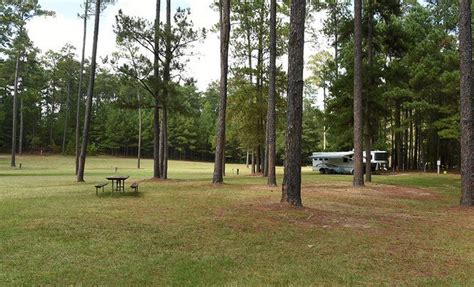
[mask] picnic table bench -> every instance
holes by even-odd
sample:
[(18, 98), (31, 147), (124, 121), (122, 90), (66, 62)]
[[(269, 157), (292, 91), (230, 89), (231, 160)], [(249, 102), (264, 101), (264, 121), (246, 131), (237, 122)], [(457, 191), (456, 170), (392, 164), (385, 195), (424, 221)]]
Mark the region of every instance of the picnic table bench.
[(130, 187), (131, 188), (136, 192), (138, 192), (138, 188), (139, 186), (138, 182), (133, 182)]
[(95, 185), (96, 190), (96, 194), (98, 197), (98, 191), (101, 187), (102, 191), (103, 192), (104, 192), (104, 188), (107, 184), (108, 186), (108, 183), (100, 183)]

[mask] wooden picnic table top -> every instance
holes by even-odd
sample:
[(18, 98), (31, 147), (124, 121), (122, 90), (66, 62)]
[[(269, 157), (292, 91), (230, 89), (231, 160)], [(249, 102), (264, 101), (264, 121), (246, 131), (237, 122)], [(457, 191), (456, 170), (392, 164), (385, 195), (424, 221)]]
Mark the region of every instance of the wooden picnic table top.
[(107, 176), (106, 179), (109, 180), (125, 180), (129, 178), (129, 176)]

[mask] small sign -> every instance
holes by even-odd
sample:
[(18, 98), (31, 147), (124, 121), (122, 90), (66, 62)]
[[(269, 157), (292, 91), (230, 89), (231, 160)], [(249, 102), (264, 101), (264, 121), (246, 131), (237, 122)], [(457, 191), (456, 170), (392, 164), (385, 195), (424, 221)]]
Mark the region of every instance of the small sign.
[(441, 166), (441, 160), (438, 160), (437, 163), (438, 166)]

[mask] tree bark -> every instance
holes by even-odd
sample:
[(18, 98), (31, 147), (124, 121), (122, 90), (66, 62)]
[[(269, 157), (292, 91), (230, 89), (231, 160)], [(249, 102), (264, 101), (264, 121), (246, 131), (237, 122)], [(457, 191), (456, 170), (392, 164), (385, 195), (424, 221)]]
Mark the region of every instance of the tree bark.
[(87, 94), (86, 107), (84, 125), (82, 141), (81, 150), (79, 161), (79, 167), (77, 177), (77, 182), (84, 182), (84, 174), (88, 144), (89, 140), (89, 131), (91, 122), (92, 110), (92, 104), (94, 93), (95, 82), (96, 66), (97, 51), (98, 43), (99, 27), (100, 21), (101, 0), (96, 0), (95, 15), (95, 20), (93, 42), (93, 46), (91, 62), (90, 75), (89, 84)]
[(249, 168), (249, 152), (247, 148), (246, 157), (246, 168)]
[(220, 91), (220, 98), (217, 128), (217, 138), (215, 158), (214, 171), (212, 183), (216, 184), (223, 183), (223, 161), (225, 141), (225, 132), (227, 96), (228, 68), (229, 39), (230, 37), (230, 0), (220, 0), (219, 4), (220, 14), (220, 39), (221, 68)]
[(364, 184), (363, 159), (362, 138), (362, 125), (363, 123), (362, 118), (363, 116), (362, 99), (362, 29), (362, 0), (354, 0), (354, 39), (355, 43), (354, 56), (354, 168), (353, 187), (362, 187)]
[(16, 167), (16, 148), (17, 126), (17, 105), (19, 74), (19, 73), (21, 53), (19, 52), (17, 55), (15, 70), (14, 90), (13, 95), (13, 101), (12, 122), (12, 134), (11, 155), (11, 167)]
[(24, 125), (24, 102), (23, 95), (20, 94), (20, 124), (19, 137), (19, 141), (18, 152), (20, 156), (23, 155), (23, 143)]
[(267, 159), (266, 148), (267, 137), (266, 128), (266, 124), (264, 119), (266, 116), (260, 112), (260, 107), (264, 106), (263, 98), (264, 96), (263, 91), (264, 77), (264, 73), (263, 69), (264, 65), (264, 25), (266, 25), (264, 16), (266, 7), (264, 1), (261, 1), (260, 10), (260, 18), (258, 23), (259, 27), (258, 32), (257, 67), (257, 104), (259, 112), (257, 124), (258, 129), (266, 135), (262, 143), (259, 138), (258, 149), (258, 173), (262, 175), (262, 176), (266, 176), (266, 172), (265, 168)]
[(167, 179), (168, 153), (168, 142), (167, 137), (168, 137), (167, 133), (168, 127), (168, 110), (164, 100), (163, 105), (163, 109), (161, 115), (161, 126), (160, 147), (160, 161), (161, 179)]
[[(418, 119), (415, 119), (415, 135), (414, 154), (413, 163), (415, 171), (416, 170), (418, 170), (418, 166), (419, 156), (418, 158), (419, 150), (419, 141), (420, 137), (419, 132), (419, 128)], [(416, 110), (415, 113), (416, 115)]]
[(412, 170), (414, 169), (413, 158), (413, 141), (414, 131), (413, 126), (412, 111), (410, 108), (409, 113), (409, 120), (410, 118), (409, 125), (409, 142), (408, 163), (408, 167), (411, 171)]
[(395, 100), (395, 146), (396, 154), (395, 169), (397, 172), (400, 171), (400, 166), (402, 162), (402, 150), (401, 146), (402, 144), (401, 133), (400, 128), (401, 130), (400, 106), (400, 104), (399, 100)]
[(460, 13), (459, 28), (460, 50), (460, 62), (461, 80), (460, 84), (461, 136), (461, 186), (462, 194), (460, 202), (461, 206), (474, 206), (474, 168), (473, 164), (474, 160), (474, 124), (473, 120), (472, 85), (472, 53), (471, 0), (460, 0)]
[[(404, 133), (404, 142), (403, 147), (404, 145), (403, 156), (403, 171), (405, 171), (409, 168), (408, 163), (409, 143), (409, 130), (408, 126), (405, 125), (404, 128), (405, 132)], [(405, 110), (404, 117), (404, 122), (406, 123), (408, 119), (408, 110)], [(438, 140), (438, 156), (436, 157), (439, 157), (439, 137)]]
[(287, 118), (286, 143), (285, 148), (286, 153), (285, 164), (285, 183), (283, 191), (282, 201), (285, 201), (294, 206), (302, 207), (301, 192), (301, 151), (302, 129), (303, 91), (304, 82), (303, 79), (304, 57), (304, 38), (306, 7), (306, 0), (293, 0), (291, 4), (290, 27), (288, 61), (288, 90), (287, 95), (288, 99)]
[(138, 108), (138, 119), (139, 123), (138, 138), (137, 159), (137, 169), (140, 169), (141, 167), (141, 155), (142, 135), (142, 118), (141, 103), (141, 99), (139, 91), (139, 89), (137, 86), (137, 90)]
[(372, 167), (371, 163), (372, 157), (371, 153), (372, 145), (372, 132), (370, 112), (370, 101), (372, 93), (372, 89), (374, 88), (374, 82), (372, 70), (373, 66), (373, 58), (374, 54), (373, 47), (373, 17), (372, 0), (368, 0), (368, 35), (367, 39), (368, 45), (368, 85), (365, 102), (365, 145), (366, 157), (365, 182), (372, 182)]
[(258, 174), (262, 173), (261, 166), (261, 150), (260, 145), (257, 146), (256, 159), (256, 167), (257, 171), (256, 169), (257, 174)]
[(268, 177), (268, 141), (268, 137), (267, 139), (268, 134), (267, 129), (268, 129), (268, 125), (269, 124), (265, 125), (265, 132), (266, 136), (265, 139), (265, 143), (262, 149), (263, 149), (263, 155), (264, 153), (263, 162), (263, 177)]
[(254, 175), (256, 174), (255, 156), (255, 152), (256, 151), (252, 150), (251, 157), (251, 174)]
[(75, 174), (77, 175), (79, 167), (80, 147), (80, 114), (82, 95), (83, 73), (84, 69), (85, 59), (86, 39), (87, 35), (87, 24), (89, 4), (89, 0), (85, 0), (85, 8), (83, 26), (83, 32), (82, 51), (80, 67), (79, 82), (77, 98), (76, 109), (76, 116), (75, 139)]
[(335, 73), (336, 79), (338, 79), (339, 73), (339, 59), (338, 42), (339, 38), (338, 31), (338, 14), (337, 16), (338, 10), (338, 1), (334, 1), (334, 3), (333, 18), (335, 27), (334, 32), (335, 41), (334, 44), (334, 49)]
[(161, 124), (160, 151), (160, 155), (159, 155), (161, 175), (160, 176), (161, 179), (167, 179), (168, 141), (167, 128), (168, 130), (168, 109), (167, 100), (170, 94), (170, 87), (171, 83), (170, 79), (170, 68), (172, 58), (171, 43), (171, 0), (167, 0), (166, 13), (166, 23), (165, 58), (166, 56), (164, 67), (163, 76), (164, 90), (162, 94), (162, 107)]
[(160, 83), (159, 66), (159, 54), (160, 32), (159, 33), (160, 24), (161, 0), (156, 0), (156, 10), (154, 28), (155, 28), (154, 39), (154, 62), (153, 66), (154, 72), (154, 86), (153, 84), (154, 92), (154, 107), (153, 130), (153, 156), (154, 160), (153, 171), (153, 177), (158, 180), (161, 176), (160, 161), (160, 99), (160, 92), (159, 88)]

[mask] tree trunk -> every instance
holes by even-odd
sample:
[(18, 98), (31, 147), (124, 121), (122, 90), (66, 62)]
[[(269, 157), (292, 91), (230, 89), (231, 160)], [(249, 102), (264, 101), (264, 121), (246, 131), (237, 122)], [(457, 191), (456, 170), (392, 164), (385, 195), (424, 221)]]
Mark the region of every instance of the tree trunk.
[(214, 171), (212, 183), (216, 184), (223, 183), (223, 161), (225, 141), (225, 132), (227, 96), (228, 56), (229, 51), (230, 25), (230, 0), (220, 0), (219, 6), (220, 12), (220, 40), (221, 68), (220, 91), (220, 98), (217, 128), (217, 138), (215, 158)]
[(355, 41), (354, 60), (354, 168), (353, 187), (362, 187), (364, 184), (363, 157), (362, 140), (362, 126), (363, 122), (362, 119), (363, 115), (362, 100), (362, 18), (362, 0), (354, 0), (354, 13), (355, 17), (354, 22), (354, 37)]
[(167, 136), (168, 124), (168, 110), (166, 105), (164, 101), (163, 103), (163, 108), (161, 116), (161, 126), (160, 147), (160, 156), (159, 154), (160, 161), (161, 179), (167, 179), (167, 174), (168, 158), (167, 153), (168, 155), (168, 144), (167, 140), (168, 134)]
[[(260, 18), (258, 24), (259, 28), (258, 29), (257, 59), (257, 64), (256, 66), (257, 74), (256, 101), (258, 109), (258, 119), (256, 125), (259, 131), (260, 131), (266, 135), (265, 129), (264, 116), (259, 108), (263, 106), (263, 78), (264, 76), (263, 71), (264, 59), (263, 60), (264, 53), (264, 38), (263, 25), (266, 25), (264, 17), (265, 11), (265, 6), (263, 1), (261, 1)], [(264, 166), (264, 162), (266, 159), (265, 155), (265, 151), (262, 151), (262, 146), (259, 138), (258, 140), (257, 163), (257, 173), (265, 176)], [(264, 142), (266, 143), (267, 139), (265, 137)]]
[(141, 100), (139, 92), (139, 88), (137, 86), (137, 91), (138, 105), (139, 103), (138, 110), (138, 119), (139, 123), (138, 132), (138, 140), (137, 159), (137, 168), (140, 169), (141, 167), (141, 155), (142, 135), (142, 117), (141, 104)]
[(471, 4), (471, 0), (460, 0), (460, 18), (459, 22), (460, 54), (460, 63), (461, 79), (460, 88), (461, 132), (461, 184), (462, 194), (460, 204), (463, 206), (474, 206), (474, 168), (473, 164), (474, 158), (474, 138), (473, 123), (472, 82), (472, 57)]
[(400, 166), (402, 161), (402, 152), (401, 143), (402, 145), (401, 137), (401, 133), (400, 129), (401, 129), (400, 108), (400, 104), (398, 100), (396, 100), (395, 103), (395, 143), (396, 155), (395, 170), (398, 172), (400, 170)]
[(268, 130), (268, 125), (265, 125), (265, 132), (266, 136), (265, 139), (265, 143), (263, 147), (262, 146), (264, 156), (263, 159), (263, 177), (268, 177), (268, 146), (267, 144), (268, 140), (267, 136), (268, 136), (267, 128)]
[(154, 28), (155, 28), (154, 35), (154, 62), (153, 66), (154, 72), (154, 107), (153, 130), (153, 156), (154, 160), (153, 171), (153, 178), (158, 179), (161, 177), (159, 143), (160, 141), (160, 89), (159, 59), (160, 27), (160, 18), (161, 0), (156, 0), (156, 10)]
[(335, 24), (334, 35), (335, 39), (334, 46), (334, 55), (335, 69), (335, 73), (336, 79), (338, 79), (339, 73), (339, 61), (338, 44), (339, 38), (338, 31), (338, 1), (334, 1), (334, 8), (333, 19)]
[[(409, 144), (409, 127), (405, 125), (404, 128), (405, 132), (404, 133), (404, 142), (403, 161), (403, 171), (405, 171), (409, 168), (408, 163)], [(405, 110), (404, 121), (406, 123), (408, 119), (408, 110)], [(438, 137), (438, 141), (439, 143), (439, 139)]]
[[(415, 171), (416, 170), (418, 170), (418, 163), (419, 159), (418, 155), (419, 151), (419, 138), (420, 140), (419, 132), (419, 128), (418, 119), (415, 119), (415, 138), (414, 151), (414, 155), (413, 162)], [(415, 112), (416, 114), (416, 111)]]
[(247, 148), (246, 157), (246, 168), (249, 168), (249, 155), (250, 155), (248, 150)]
[(89, 4), (89, 0), (85, 0), (85, 8), (83, 26), (83, 32), (82, 53), (80, 67), (79, 83), (78, 90), (76, 108), (76, 116), (75, 139), (75, 173), (77, 176), (79, 166), (80, 146), (80, 111), (82, 96), (83, 73), (84, 69), (85, 59), (86, 39), (87, 35), (87, 23)]
[(70, 107), (71, 87), (71, 83), (72, 82), (68, 81), (67, 90), (66, 110), (66, 112), (64, 122), (63, 136), (62, 147), (62, 154), (65, 155), (66, 149), (67, 138), (68, 124), (69, 115)]
[(285, 180), (283, 200), (294, 206), (302, 206), (301, 193), (301, 151), (302, 129), (303, 91), (304, 82), (303, 80), (304, 58), (304, 36), (306, 8), (306, 0), (293, 0), (291, 6), (290, 27), (288, 61), (288, 90), (287, 95), (288, 99), (287, 118), (286, 143), (285, 148), (286, 153), (285, 164)]
[(19, 69), (21, 53), (18, 53), (17, 56), (15, 70), (15, 77), (14, 84), (13, 101), (12, 122), (12, 134), (11, 155), (11, 167), (16, 167), (16, 148), (17, 126), (17, 105), (19, 74)]
[(253, 60), (252, 50), (251, 35), (251, 31), (252, 27), (247, 27), (246, 36), (247, 44), (248, 62), (248, 66), (250, 75), (249, 76), (250, 84), (253, 85), (253, 69), (252, 58)]
[(323, 89), (323, 104), (324, 112), (323, 114), (324, 118), (324, 122), (325, 124), (323, 128), (323, 151), (326, 151), (327, 143), (327, 132), (326, 119), (327, 105), (326, 107), (327, 99), (326, 88), (326, 84), (324, 84)]
[(95, 20), (93, 42), (93, 46), (91, 62), (90, 74), (89, 85), (87, 93), (86, 107), (84, 123), (83, 135), (82, 140), (81, 151), (79, 161), (79, 167), (77, 177), (77, 182), (84, 182), (84, 174), (86, 158), (87, 151), (89, 139), (89, 131), (91, 122), (92, 110), (92, 104), (93, 100), (95, 83), (96, 65), (97, 52), (98, 40), (99, 28), (100, 20), (101, 0), (96, 0), (95, 16)]
[(255, 156), (255, 152), (256, 151), (252, 150), (251, 159), (251, 174), (254, 175), (256, 174)]
[(252, 164), (251, 174), (253, 175), (255, 174), (257, 169), (255, 167), (255, 152), (256, 151), (252, 150), (252, 162), (251, 166)]
[(368, 35), (367, 39), (368, 45), (368, 78), (368, 85), (366, 94), (365, 105), (365, 145), (366, 157), (365, 182), (372, 182), (372, 167), (371, 163), (372, 157), (371, 153), (372, 145), (372, 130), (370, 112), (370, 101), (372, 93), (372, 89), (374, 88), (374, 82), (372, 70), (373, 66), (373, 58), (374, 54), (373, 47), (373, 17), (372, 0), (368, 0)]
[(277, 13), (277, 5), (276, 0), (271, 0), (270, 7), (270, 45), (269, 49), (270, 53), (269, 76), (269, 82), (267, 118), (267, 148), (267, 171), (268, 175), (267, 184), (269, 186), (277, 186), (276, 177), (276, 66), (277, 42), (276, 44), (277, 36), (277, 19), (276, 21)]
[(165, 39), (166, 37), (165, 57), (166, 57), (164, 66), (163, 77), (164, 90), (162, 94), (162, 105), (161, 130), (160, 145), (159, 143), (160, 152), (159, 156), (161, 173), (160, 178), (163, 179), (167, 179), (167, 171), (168, 137), (167, 133), (168, 123), (168, 109), (167, 100), (170, 94), (170, 67), (172, 58), (171, 43), (171, 0), (167, 0), (166, 13), (166, 32)]
[(261, 149), (259, 144), (257, 147), (256, 160), (256, 164), (257, 174), (260, 174), (262, 172), (261, 167)]
[(164, 135), (165, 137), (164, 130), (164, 120), (165, 108), (164, 101), (162, 101), (162, 105), (163, 107), (161, 112), (160, 125), (160, 131), (159, 150), (159, 168), (161, 173), (160, 174), (160, 179), (163, 179), (164, 171), (163, 173), (164, 165)]
[(414, 133), (412, 115), (412, 111), (410, 108), (409, 115), (410, 120), (409, 125), (409, 144), (408, 163), (408, 168), (412, 170), (414, 169), (413, 166), (413, 139)]
[(20, 95), (20, 124), (19, 137), (19, 141), (18, 152), (20, 156), (23, 154), (23, 143), (24, 125), (24, 104), (23, 95)]

